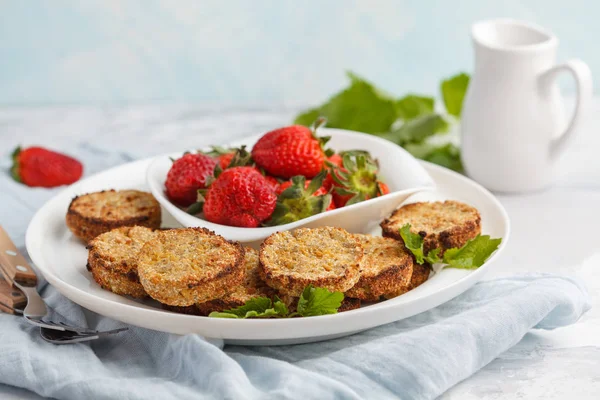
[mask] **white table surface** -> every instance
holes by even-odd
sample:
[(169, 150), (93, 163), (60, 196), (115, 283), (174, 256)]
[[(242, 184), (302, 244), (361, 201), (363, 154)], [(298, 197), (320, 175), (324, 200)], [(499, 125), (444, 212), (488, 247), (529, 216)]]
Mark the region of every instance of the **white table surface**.
[[(497, 195), (507, 210), (512, 222), (512, 234), (506, 249), (487, 278), (533, 271), (575, 273), (585, 277), (596, 306), (575, 325), (550, 332), (532, 331), (516, 346), (502, 355), (473, 376), (460, 383), (443, 395), (443, 399), (564, 399), (600, 399), (600, 310), (597, 303), (600, 296), (600, 239), (597, 234), (600, 218), (600, 100), (596, 99), (588, 119), (565, 155), (559, 162), (560, 174), (554, 187), (546, 191), (523, 195)], [(96, 107), (0, 108), (0, 168), (6, 170), (10, 165), (9, 154), (18, 144), (48, 146), (77, 156), (84, 162), (87, 176), (112, 166), (151, 155), (220, 143), (288, 124), (297, 110), (221, 110), (182, 105), (160, 106), (146, 106), (101, 108)], [(0, 174), (0, 222), (11, 234), (20, 248), (24, 249), (24, 234), (28, 223), (36, 209), (59, 190), (31, 189), (12, 182), (5, 172)], [(37, 399), (41, 397), (22, 390), (0, 385), (0, 399)]]

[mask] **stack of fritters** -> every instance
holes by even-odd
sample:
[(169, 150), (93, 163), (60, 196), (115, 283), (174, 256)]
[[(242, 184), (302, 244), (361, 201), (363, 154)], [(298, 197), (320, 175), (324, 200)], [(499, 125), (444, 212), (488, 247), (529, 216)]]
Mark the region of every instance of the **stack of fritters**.
[[(407, 223), (411, 224), (411, 230), (423, 237), (425, 252), (437, 248), (442, 252), (449, 248), (460, 247), (481, 232), (479, 213), (473, 207), (454, 201), (447, 201), (442, 203), (416, 203), (401, 207), (381, 224), (384, 237), (349, 233), (341, 228), (325, 227), (278, 232), (268, 237), (262, 244), (259, 252), (226, 239), (204, 228), (190, 228), (156, 231), (144, 226), (120, 227), (99, 235), (89, 242), (88, 268), (97, 282), (104, 288), (115, 293), (141, 298), (148, 295), (162, 303), (165, 309), (177, 312), (205, 316), (214, 311), (221, 311), (243, 305), (250, 299), (261, 296), (281, 298), (294, 312), (299, 297), (308, 285), (346, 293), (339, 312), (361, 307), (361, 301), (372, 302), (401, 295), (425, 282), (430, 275), (430, 265), (419, 265), (405, 247), (399, 232), (400, 228)], [(95, 207), (85, 202), (84, 208), (105, 215), (124, 214), (111, 211), (111, 202), (105, 198), (103, 204)], [(87, 239), (95, 229), (89, 228), (79, 230), (80, 237)], [(115, 194), (124, 192), (102, 192), (114, 199)], [(73, 202), (81, 211), (82, 203)]]
[(356, 237), (341, 228), (326, 227), (312, 229), (304, 228), (293, 231), (278, 232), (270, 236), (262, 243), (259, 257), (262, 277), (269, 286), (277, 290), (280, 294), (298, 298), (308, 285), (325, 288), (331, 291), (338, 291), (345, 292), (354, 286), (360, 277), (360, 264), (363, 258), (363, 249)]
[(258, 252), (252, 248), (248, 247), (244, 247), (245, 256), (244, 257), (245, 277), (243, 281), (232, 289), (230, 293), (220, 298), (202, 303), (198, 303), (187, 307), (179, 307), (163, 304), (163, 307), (171, 311), (189, 314), (206, 316), (215, 311), (221, 311), (241, 306), (251, 299), (257, 297), (273, 297), (275, 291), (264, 283), (260, 277), (259, 270)]
[(481, 233), (481, 218), (477, 209), (461, 202), (449, 200), (442, 202), (423, 202), (408, 204), (398, 209), (380, 224), (384, 235), (402, 241), (399, 230), (407, 223), (411, 225), (411, 232), (420, 235), (424, 241), (424, 250), (425, 254), (436, 248), (440, 248), (440, 256), (447, 249), (461, 247), (469, 240)]
[(149, 295), (162, 303), (172, 306), (189, 306), (220, 298), (228, 294), (243, 281), (245, 274), (244, 249), (239, 243), (227, 241), (222, 237), (204, 228), (187, 228), (162, 231), (144, 245), (138, 255), (138, 271), (141, 283)]
[(356, 285), (346, 292), (346, 296), (372, 302), (378, 301), (380, 297), (386, 294), (402, 290), (409, 285), (413, 271), (413, 260), (411, 255), (400, 242), (394, 239), (369, 235), (356, 234), (355, 236), (360, 242), (364, 250), (364, 257), (361, 263), (361, 271), (360, 278)]
[(128, 295), (138, 298), (146, 297), (147, 295), (139, 279), (137, 265), (137, 256), (144, 244), (155, 237), (155, 232), (151, 229), (144, 227), (136, 226), (134, 227), (122, 227), (102, 234), (90, 241), (87, 247), (89, 251), (87, 268), (91, 272), (94, 279), (102, 288), (121, 295)]

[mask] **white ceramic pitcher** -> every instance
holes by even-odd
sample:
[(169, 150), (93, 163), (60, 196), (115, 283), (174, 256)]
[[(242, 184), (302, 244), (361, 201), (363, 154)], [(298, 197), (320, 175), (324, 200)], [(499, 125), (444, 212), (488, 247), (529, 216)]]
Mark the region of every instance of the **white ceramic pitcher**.
[[(581, 121), (582, 113), (591, 97), (592, 89), (591, 73), (587, 65), (579, 60), (571, 60), (563, 64), (555, 65), (558, 38), (538, 27), (524, 22), (503, 19), (479, 22), (473, 25), (472, 34), (475, 50), (475, 70), (468, 89), (462, 111), (462, 157), (467, 174), (491, 190), (507, 192), (522, 192), (542, 189), (553, 181), (557, 157), (562, 153)], [(563, 71), (571, 72), (575, 79), (577, 91), (575, 110), (570, 122), (566, 125), (562, 101), (555, 78)]]

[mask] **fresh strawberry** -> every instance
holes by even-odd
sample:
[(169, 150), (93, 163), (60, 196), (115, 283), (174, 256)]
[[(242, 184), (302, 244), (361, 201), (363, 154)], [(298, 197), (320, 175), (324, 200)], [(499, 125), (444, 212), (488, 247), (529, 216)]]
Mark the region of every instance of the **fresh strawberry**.
[(353, 204), (389, 193), (389, 189), (386, 184), (380, 181), (377, 173), (378, 169), (376, 161), (372, 159), (368, 153), (360, 151), (354, 152), (345, 152), (343, 155), (342, 167), (334, 167), (331, 176), (334, 180), (333, 199), (336, 207), (340, 207)]
[(268, 225), (280, 225), (300, 220), (325, 211), (331, 210), (335, 208), (332, 201), (331, 195), (322, 185), (327, 172), (323, 170), (311, 180), (306, 180), (304, 176), (299, 175), (294, 177), (289, 181), (284, 182), (279, 186), (277, 204)]
[(339, 167), (342, 167), (343, 163), (343, 158), (341, 154), (336, 153), (327, 158), (327, 162)]
[(79, 161), (69, 156), (40, 147), (32, 147), (24, 149), (18, 147), (12, 154), (13, 164), (11, 171), (12, 178), (28, 186), (35, 187), (44, 187), (49, 188), (73, 183), (81, 178), (83, 171), (83, 166)]
[(264, 176), (266, 180), (274, 192), (276, 192), (280, 186), (280, 182), (274, 177), (270, 176)]
[(257, 227), (271, 216), (276, 206), (277, 197), (266, 178), (253, 167), (235, 167), (224, 170), (211, 184), (206, 193), (203, 209), (205, 217), (208, 221), (224, 225), (243, 227)]
[(226, 169), (230, 164), (235, 155), (235, 152), (230, 152), (232, 153), (228, 153), (222, 154), (217, 157), (219, 161), (219, 163), (222, 169)]
[(388, 185), (383, 182), (378, 182), (378, 191), (379, 189), (378, 196), (380, 196), (385, 195), (390, 193), (390, 191)]
[(322, 169), (326, 155), (323, 146), (330, 138), (326, 137), (318, 138), (315, 133), (316, 129), (325, 121), (320, 118), (313, 129), (297, 125), (282, 128), (271, 131), (262, 136), (252, 149), (252, 157), (257, 165), (265, 170), (268, 174), (287, 179), (300, 175), (310, 178), (315, 177)]
[(167, 197), (174, 203), (186, 207), (195, 202), (197, 198), (197, 190), (206, 188), (209, 181), (213, 174), (218, 161), (214, 158), (201, 153), (195, 154), (189, 153), (174, 161), (168, 173), (165, 184)]

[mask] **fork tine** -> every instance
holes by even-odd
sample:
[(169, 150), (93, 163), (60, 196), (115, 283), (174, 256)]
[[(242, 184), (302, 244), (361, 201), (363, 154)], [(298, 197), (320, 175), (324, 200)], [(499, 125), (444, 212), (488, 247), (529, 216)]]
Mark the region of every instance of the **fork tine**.
[(87, 328), (81, 328), (72, 326), (62, 322), (60, 322), (57, 324), (63, 326), (68, 329), (75, 330), (78, 332), (83, 333), (96, 333), (99, 331)]
[(25, 316), (23, 317), (30, 323), (34, 325), (38, 326), (42, 328), (52, 329), (60, 331), (65, 331), (65, 327), (54, 325), (56, 324), (51, 324), (46, 321), (45, 321), (40, 318), (36, 318)]
[(25, 318), (30, 322), (35, 325), (39, 326), (43, 328), (55, 330), (60, 331), (69, 331), (79, 333), (91, 334), (95, 334), (97, 331), (87, 328), (73, 326), (62, 322), (58, 323), (54, 321), (41, 318), (26, 317)]
[(111, 330), (99, 332), (92, 334), (81, 334), (71, 331), (67, 331), (61, 332), (56, 330), (40, 328), (40, 334), (44, 340), (54, 344), (64, 344), (77, 343), (94, 340), (96, 339), (128, 330), (128, 328), (119, 328)]

